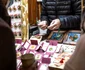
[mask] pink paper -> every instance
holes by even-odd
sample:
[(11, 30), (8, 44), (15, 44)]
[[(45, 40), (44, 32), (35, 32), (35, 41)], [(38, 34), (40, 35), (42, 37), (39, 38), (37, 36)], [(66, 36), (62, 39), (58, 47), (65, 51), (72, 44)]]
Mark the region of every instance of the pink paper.
[(55, 40), (49, 40), (49, 44), (55, 46), (56, 46), (58, 42)]

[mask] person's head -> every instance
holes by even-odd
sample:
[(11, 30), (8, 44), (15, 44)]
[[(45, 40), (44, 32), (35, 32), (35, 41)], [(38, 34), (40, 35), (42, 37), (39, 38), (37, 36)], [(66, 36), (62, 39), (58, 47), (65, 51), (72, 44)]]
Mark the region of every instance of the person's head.
[(11, 25), (11, 20), (8, 14), (7, 10), (5, 6), (5, 3), (2, 3), (7, 1), (5, 0), (0, 0), (0, 18), (2, 18), (10, 27)]
[(9, 0), (1, 0), (4, 6), (6, 6), (6, 5), (8, 1)]
[(81, 15), (81, 30), (84, 34), (85, 32), (85, 8), (84, 8)]

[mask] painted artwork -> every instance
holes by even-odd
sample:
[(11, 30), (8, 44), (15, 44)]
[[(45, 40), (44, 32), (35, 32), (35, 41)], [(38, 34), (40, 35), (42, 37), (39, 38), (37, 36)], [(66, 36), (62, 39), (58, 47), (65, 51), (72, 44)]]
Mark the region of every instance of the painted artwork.
[(74, 34), (74, 32), (70, 32), (68, 35), (68, 37), (67, 41), (71, 42), (72, 41), (77, 42), (78, 41), (80, 37), (80, 33), (75, 32)]
[(64, 33), (58, 33), (54, 32), (51, 38), (53, 40), (60, 40), (62, 38), (63, 34)]
[(79, 39), (81, 35), (80, 32), (76, 31), (72, 31), (68, 32), (67, 36), (64, 42), (64, 43), (75, 44), (76, 44), (76, 43)]
[(55, 31), (51, 32), (51, 33), (48, 38), (50, 40), (57, 40), (58, 42), (62, 42), (63, 39), (65, 35), (65, 31)]

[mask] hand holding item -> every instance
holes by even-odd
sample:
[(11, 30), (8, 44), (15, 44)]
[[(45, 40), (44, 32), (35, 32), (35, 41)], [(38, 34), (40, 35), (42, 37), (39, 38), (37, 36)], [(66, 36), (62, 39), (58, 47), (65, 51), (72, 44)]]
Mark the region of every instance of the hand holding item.
[(61, 24), (59, 19), (54, 19), (48, 27), (49, 30), (52, 30), (59, 29), (59, 28)]
[(40, 21), (38, 25), (41, 29), (45, 30), (47, 27), (47, 21), (42, 21), (41, 22)]

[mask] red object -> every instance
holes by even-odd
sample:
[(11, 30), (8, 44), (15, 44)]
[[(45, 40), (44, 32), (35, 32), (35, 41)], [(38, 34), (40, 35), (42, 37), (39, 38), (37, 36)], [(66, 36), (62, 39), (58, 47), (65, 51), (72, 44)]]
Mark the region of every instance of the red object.
[(30, 40), (32, 45), (38, 45), (38, 41), (36, 40)]
[(64, 63), (64, 59), (63, 57), (60, 61), (60, 63)]

